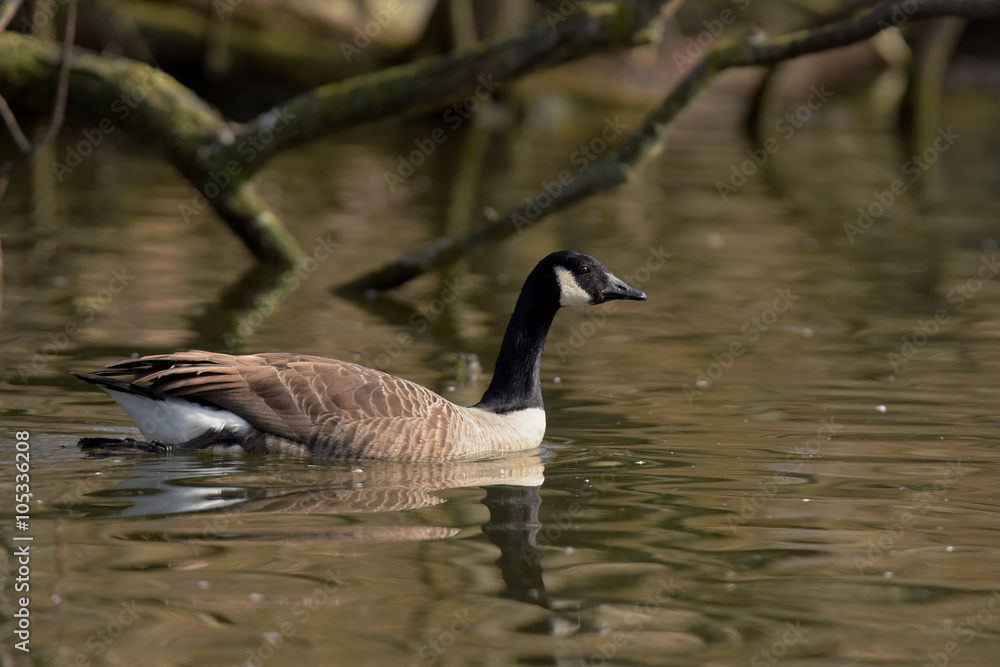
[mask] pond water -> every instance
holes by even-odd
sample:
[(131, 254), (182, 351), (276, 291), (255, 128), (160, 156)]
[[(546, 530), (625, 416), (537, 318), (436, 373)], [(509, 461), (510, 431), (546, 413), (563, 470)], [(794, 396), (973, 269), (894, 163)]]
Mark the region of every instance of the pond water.
[[(192, 200), (191, 189), (154, 155), (115, 136), (57, 184), (46, 166), (19, 173), (1, 208), (4, 242), (2, 429), (3, 663), (52, 665), (801, 665), (994, 665), (1000, 632), (1000, 455), (998, 434), (1000, 301), (997, 95), (950, 93), (938, 145), (921, 147), (928, 171), (901, 155), (883, 112), (843, 91), (791, 134), (765, 123), (779, 150), (754, 169), (737, 132), (736, 84), (711, 92), (688, 114), (666, 151), (625, 186), (567, 210), (439, 275), (423, 277), (389, 298), (359, 303), (334, 297), (329, 289), (435, 236), (459, 232), (487, 206), (501, 211), (555, 178), (610, 121), (636, 127), (638, 111), (597, 107), (560, 122), (499, 129), (463, 127), (393, 192), (383, 176), (441, 121), (382, 126), (341, 136), (275, 160), (259, 177), (261, 188), (315, 261), (293, 276), (265, 277), (210, 211), (184, 219), (178, 204)], [(549, 429), (542, 450), (508, 460), (438, 465), (302, 460), (216, 451), (161, 457), (91, 457), (73, 447), (81, 436), (135, 434), (129, 420), (103, 393), (68, 376), (126, 356), (193, 348), (240, 351), (287, 350), (360, 361), (422, 383), (459, 402), (474, 403), (484, 389), (521, 280), (540, 257), (561, 247), (588, 251), (649, 296), (647, 302), (558, 314), (542, 367)], [(14, 529), (14, 441), (19, 431), (29, 431), (32, 499), (28, 531)], [(15, 649), (17, 547), (30, 545), (30, 655)], [(48, 160), (60, 159), (79, 137), (66, 131)], [(482, 360), (483, 374), (469, 373), (468, 353)]]

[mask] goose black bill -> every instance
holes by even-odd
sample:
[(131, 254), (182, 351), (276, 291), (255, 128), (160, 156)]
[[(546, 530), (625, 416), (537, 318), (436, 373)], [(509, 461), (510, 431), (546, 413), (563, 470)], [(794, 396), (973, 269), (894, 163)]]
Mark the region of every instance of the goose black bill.
[(630, 300), (645, 301), (647, 297), (645, 293), (630, 286), (623, 281), (612, 275), (610, 276), (609, 285), (603, 292), (604, 301), (619, 300)]

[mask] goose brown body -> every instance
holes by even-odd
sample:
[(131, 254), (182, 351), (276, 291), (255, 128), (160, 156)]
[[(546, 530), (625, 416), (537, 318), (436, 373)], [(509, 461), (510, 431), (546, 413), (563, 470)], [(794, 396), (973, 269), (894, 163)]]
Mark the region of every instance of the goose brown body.
[(500, 415), (480, 408), (460, 406), (416, 383), (356, 364), (322, 357), (282, 353), (269, 353), (237, 356), (199, 351), (142, 357), (112, 364), (101, 375), (131, 374), (155, 393), (173, 397), (200, 400), (241, 417), (253, 427), (251, 432), (236, 435), (240, 445), (250, 452), (279, 452), (317, 456), (394, 460), (448, 460), (471, 457), (495, 451), (513, 451), (534, 448), (541, 443), (545, 428), (544, 410), (528, 408), (520, 416)]
[[(194, 351), (148, 356), (117, 362), (94, 374), (75, 373), (76, 377), (100, 386), (122, 406), (150, 442), (86, 438), (79, 444), (117, 451), (128, 449), (159, 452), (201, 448), (216, 443), (235, 443), (252, 453), (279, 452), (315, 456), (406, 461), (429, 460), (445, 461), (530, 449), (540, 445), (546, 428), (540, 381), (541, 358), (552, 319), (560, 307), (594, 305), (617, 299), (645, 300), (645, 295), (612, 275), (597, 259), (583, 253), (562, 250), (545, 257), (527, 277), (507, 327), (491, 382), (478, 405), (458, 406), (429, 389), (387, 373), (335, 359), (285, 353), (238, 355)], [(112, 377), (132, 375), (130, 383)]]

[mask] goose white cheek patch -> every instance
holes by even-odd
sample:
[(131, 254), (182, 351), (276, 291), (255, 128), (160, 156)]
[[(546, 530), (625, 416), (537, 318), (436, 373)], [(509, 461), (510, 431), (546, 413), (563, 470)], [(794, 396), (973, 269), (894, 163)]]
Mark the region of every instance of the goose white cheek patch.
[(555, 270), (560, 292), (560, 306), (565, 307), (579, 307), (591, 305), (592, 301), (590, 296), (577, 282), (573, 274), (566, 267), (556, 266)]

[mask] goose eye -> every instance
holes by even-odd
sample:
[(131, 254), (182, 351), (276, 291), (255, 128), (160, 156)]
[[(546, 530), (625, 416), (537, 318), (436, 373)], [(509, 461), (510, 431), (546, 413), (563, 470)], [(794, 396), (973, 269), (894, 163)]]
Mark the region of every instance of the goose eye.
[(586, 274), (590, 272), (590, 267), (586, 265), (581, 265), (578, 269), (578, 273), (582, 275), (582, 274)]

